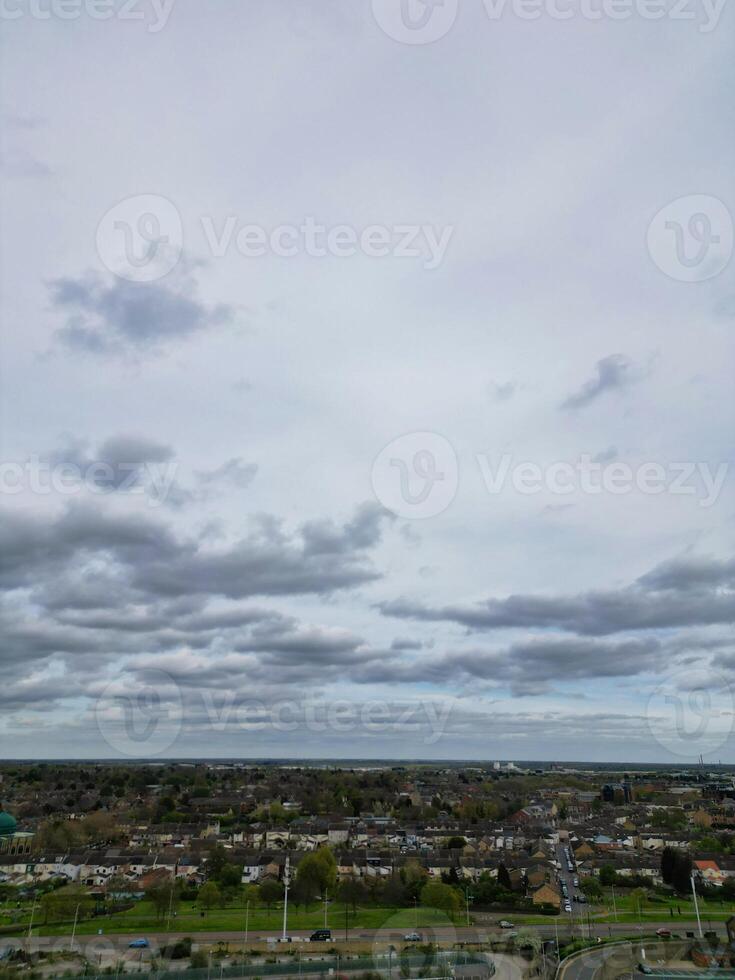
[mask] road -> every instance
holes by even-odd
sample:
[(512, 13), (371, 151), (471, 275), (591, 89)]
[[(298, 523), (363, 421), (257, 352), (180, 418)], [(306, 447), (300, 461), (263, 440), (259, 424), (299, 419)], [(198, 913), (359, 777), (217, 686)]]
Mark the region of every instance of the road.
[[(577, 877), (576, 864), (574, 860), (573, 852), (570, 847), (570, 853), (574, 870), (570, 872), (568, 866), (565, 850), (565, 845), (560, 843), (555, 847), (556, 859), (560, 865), (560, 869), (558, 872), (559, 883), (565, 885), (567, 889), (568, 895), (572, 908), (571, 912), (566, 914), (571, 916), (582, 915), (586, 906), (578, 902), (578, 898), (582, 893), (581, 888), (573, 883)], [(562, 912), (564, 908), (564, 897), (562, 894)]]
[[(153, 944), (163, 945), (188, 936), (198, 945), (216, 942), (226, 942), (240, 946), (245, 940), (243, 932), (222, 931), (202, 932), (161, 932), (149, 931), (144, 933), (97, 935), (77, 935), (74, 942), (77, 948), (90, 946), (123, 949), (133, 940), (145, 937)], [(418, 928), (423, 940), (449, 944), (460, 943), (485, 943), (507, 939), (507, 932), (495, 927), (443, 927)], [(381, 947), (389, 944), (404, 945), (403, 937), (409, 930), (356, 928), (349, 930), (349, 942), (358, 947), (371, 942)], [(567, 940), (572, 932), (577, 937), (588, 934), (588, 926), (572, 922), (567, 916), (566, 920), (535, 926), (517, 926), (518, 929), (533, 931), (543, 938)], [(602, 926), (592, 921), (592, 934), (607, 937), (616, 935), (629, 936), (637, 929), (633, 924), (611, 924)], [(31, 943), (33, 948), (69, 949), (71, 936), (45, 937), (34, 934)], [(248, 932), (247, 943), (261, 942), (280, 936), (279, 930)], [(646, 931), (649, 935), (659, 927), (672, 928), (671, 919), (646, 924)], [(293, 940), (308, 938), (313, 930), (288, 930)], [(672, 927), (682, 937), (687, 929), (693, 931), (696, 927), (690, 923), (678, 923)], [(343, 930), (333, 929), (334, 941), (344, 944)], [(25, 937), (8, 937), (7, 942), (16, 944), (25, 943)], [(724, 923), (712, 924), (722, 936), (726, 933)], [(313, 951), (323, 951), (328, 947), (323, 944), (314, 944)]]
[[(701, 980), (717, 977), (722, 979), (735, 977), (735, 973), (730, 970), (710, 970), (698, 969), (690, 962), (685, 961), (688, 943), (678, 943), (674, 940), (667, 943), (651, 941), (640, 943), (620, 943), (588, 950), (564, 961), (557, 972), (557, 980), (611, 980), (618, 977), (634, 980), (645, 980), (646, 975), (662, 978), (695, 977)], [(638, 968), (638, 963), (645, 963), (651, 974), (644, 975)]]

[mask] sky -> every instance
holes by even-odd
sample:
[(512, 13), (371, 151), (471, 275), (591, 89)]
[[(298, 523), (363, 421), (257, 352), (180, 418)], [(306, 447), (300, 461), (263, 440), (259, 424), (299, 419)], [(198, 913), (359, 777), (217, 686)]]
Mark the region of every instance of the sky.
[(733, 9), (718, 0), (278, 0), (3, 0), (0, 11), (2, 350), (0, 756), (6, 758), (315, 757), (672, 762), (735, 762), (735, 583), (732, 384), (735, 311), (732, 160)]

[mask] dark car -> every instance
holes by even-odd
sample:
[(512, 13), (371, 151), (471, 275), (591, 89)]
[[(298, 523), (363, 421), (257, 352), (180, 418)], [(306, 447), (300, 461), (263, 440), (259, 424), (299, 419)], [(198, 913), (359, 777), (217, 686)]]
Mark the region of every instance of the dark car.
[(643, 963), (639, 961), (638, 966), (638, 971), (645, 975), (649, 975), (653, 973), (652, 968)]
[(329, 929), (319, 929), (314, 932), (310, 937), (310, 941), (314, 942), (325, 941), (330, 941), (332, 937), (331, 930)]

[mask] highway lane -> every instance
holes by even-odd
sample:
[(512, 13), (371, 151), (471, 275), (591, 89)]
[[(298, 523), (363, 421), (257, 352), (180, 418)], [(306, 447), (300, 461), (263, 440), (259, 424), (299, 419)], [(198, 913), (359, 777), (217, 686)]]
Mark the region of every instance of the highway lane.
[[(178, 931), (152, 931), (123, 934), (77, 935), (74, 942), (78, 948), (90, 945), (113, 946), (118, 949), (125, 949), (130, 941), (146, 937), (152, 944), (163, 945), (188, 936), (198, 945), (224, 941), (241, 947), (245, 940), (244, 932), (222, 931), (194, 932)], [(431, 941), (444, 944), (497, 942), (508, 938), (508, 931), (493, 926), (483, 927), (419, 927), (418, 931), (425, 942)], [(572, 937), (588, 934), (588, 925), (574, 924), (568, 917), (564, 920), (536, 926), (517, 925), (515, 931), (532, 931), (546, 939), (558, 938), (562, 944)], [(412, 930), (351, 928), (348, 934), (348, 941), (351, 945), (364, 947), (366, 943), (404, 945), (404, 935)], [(592, 921), (592, 936), (630, 936), (638, 930), (635, 924), (602, 924)], [(686, 930), (693, 931), (697, 928), (694, 923), (676, 922), (668, 920), (646, 923), (646, 933), (651, 934), (659, 927), (668, 928), (683, 936)], [(31, 943), (35, 948), (69, 948), (70, 936), (45, 937), (34, 933)], [(248, 931), (247, 943), (251, 944), (279, 938), (279, 930)], [(313, 930), (288, 930), (293, 940), (307, 939)], [(333, 940), (341, 945), (345, 943), (344, 932), (338, 929), (332, 929)], [(25, 937), (8, 938), (6, 942), (25, 945), (27, 941)], [(725, 935), (724, 922), (712, 925), (720, 935)], [(314, 944), (310, 948), (315, 951), (330, 948), (325, 944)]]
[[(726, 978), (735, 978), (735, 972), (728, 970), (709, 971), (696, 968), (693, 963), (685, 961), (689, 946), (688, 942), (644, 940), (639, 942), (613, 944), (588, 950), (567, 959), (559, 967), (556, 980), (614, 980), (621, 977), (630, 980), (645, 980), (646, 975), (669, 978), (682, 977), (695, 977), (702, 980), (713, 977)], [(643, 963), (650, 974), (644, 974), (638, 965)]]

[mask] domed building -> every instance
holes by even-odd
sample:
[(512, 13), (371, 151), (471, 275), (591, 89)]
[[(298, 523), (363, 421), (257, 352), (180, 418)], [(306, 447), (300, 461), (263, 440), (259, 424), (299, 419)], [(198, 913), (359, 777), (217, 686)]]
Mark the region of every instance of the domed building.
[(17, 830), (17, 823), (10, 813), (3, 810), (2, 805), (0, 805), (0, 837), (7, 837), (15, 834)]
[(31, 844), (34, 834), (18, 832), (16, 819), (8, 812), (4, 810), (0, 802), (0, 854), (28, 854), (31, 850)]

